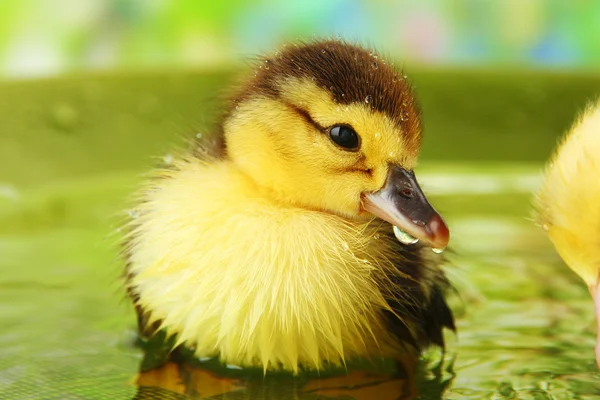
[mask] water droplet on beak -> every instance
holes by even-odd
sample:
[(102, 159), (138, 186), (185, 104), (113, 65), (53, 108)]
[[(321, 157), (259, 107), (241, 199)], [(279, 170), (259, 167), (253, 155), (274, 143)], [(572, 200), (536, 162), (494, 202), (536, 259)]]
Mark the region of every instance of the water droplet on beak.
[(397, 239), (402, 243), (406, 245), (410, 245), (415, 244), (420, 240), (418, 239), (413, 237), (396, 226), (393, 226), (393, 231)]
[(432, 248), (432, 251), (437, 254), (440, 254), (444, 252), (446, 250), (443, 248)]

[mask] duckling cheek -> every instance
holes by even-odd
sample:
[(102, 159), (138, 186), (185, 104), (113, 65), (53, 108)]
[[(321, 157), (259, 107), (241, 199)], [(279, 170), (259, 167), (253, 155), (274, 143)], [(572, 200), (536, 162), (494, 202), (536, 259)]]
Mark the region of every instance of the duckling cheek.
[(388, 166), (380, 168), (372, 168), (371, 178), (369, 184), (370, 187), (366, 190), (361, 191), (363, 192), (374, 192), (379, 190), (383, 188), (386, 182), (388, 173)]
[(319, 191), (317, 202), (319, 202), (322, 208), (336, 214), (352, 218), (358, 216), (360, 212), (360, 190), (357, 184), (353, 182), (337, 180), (339, 181), (331, 181), (327, 183), (324, 182)]

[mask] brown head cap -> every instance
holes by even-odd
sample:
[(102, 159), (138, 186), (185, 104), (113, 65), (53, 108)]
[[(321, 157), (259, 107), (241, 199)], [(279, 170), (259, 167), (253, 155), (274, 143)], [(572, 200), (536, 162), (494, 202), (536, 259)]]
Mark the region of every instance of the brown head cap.
[(401, 72), (373, 52), (364, 49), (358, 46), (335, 40), (286, 45), (282, 50), (262, 59), (254, 77), (245, 85), (235, 98), (234, 102), (239, 102), (251, 97), (259, 95), (276, 98), (280, 95), (280, 84), (283, 79), (290, 77), (311, 79), (319, 86), (330, 92), (334, 101), (341, 104), (359, 103), (368, 104), (371, 108), (388, 116), (402, 132), (408, 145), (414, 148), (420, 147), (421, 131), (421, 123), (420, 112), (413, 95), (410, 84)]

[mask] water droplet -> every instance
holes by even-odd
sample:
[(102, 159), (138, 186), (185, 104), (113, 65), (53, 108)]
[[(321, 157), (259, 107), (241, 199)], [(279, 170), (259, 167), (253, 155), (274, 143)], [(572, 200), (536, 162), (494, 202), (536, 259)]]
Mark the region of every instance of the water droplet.
[(16, 187), (8, 185), (4, 185), (0, 184), (0, 198), (6, 198), (12, 200), (17, 200), (21, 197)]
[(343, 93), (342, 92), (341, 97), (345, 97), (345, 94)]
[(56, 127), (64, 131), (72, 131), (78, 123), (79, 117), (78, 113), (73, 106), (67, 103), (59, 103), (54, 106), (52, 110), (52, 121)]
[(128, 215), (133, 219), (137, 219), (140, 215), (140, 214), (139, 210), (136, 209), (132, 209), (128, 211)]
[(243, 368), (237, 365), (233, 364), (228, 364), (227, 363), (226, 368), (231, 369), (238, 370), (242, 370)]
[(375, 133), (375, 138), (379, 139), (378, 138), (380, 137), (380, 133), (378, 132)]
[(312, 76), (311, 79), (313, 82), (316, 81), (316, 77)]
[(168, 154), (163, 157), (163, 162), (168, 165), (171, 165), (173, 161), (173, 156), (170, 154)]
[(346, 106), (345, 109), (345, 111), (349, 111), (349, 106)]
[(322, 54), (326, 54), (326, 50), (324, 48), (321, 52)]
[(548, 224), (544, 224), (543, 223), (542, 228), (545, 232), (548, 232), (549, 231), (549, 227)]
[(368, 94), (365, 98), (365, 103), (370, 103), (371, 99), (371, 96), (369, 95)]
[(446, 250), (443, 248), (432, 248), (432, 251), (437, 254), (440, 254), (444, 252)]
[(409, 245), (417, 243), (419, 239), (413, 237), (396, 226), (394, 226), (393, 229), (394, 233), (396, 237), (400, 242), (404, 244)]
[(198, 357), (198, 361), (201, 362), (205, 362), (211, 359), (212, 359), (212, 357), (208, 357), (204, 356), (205, 357)]
[(318, 146), (318, 144), (315, 140), (312, 144), (314, 145), (312, 146)]
[(376, 240), (378, 240), (380, 237), (380, 235), (378, 234), (376, 234), (372, 237)]
[[(202, 133), (198, 133), (194, 136), (196, 136), (196, 138), (201, 139), (202, 137)], [(237, 106), (236, 107), (237, 109)]]
[(388, 155), (390, 158), (394, 158), (394, 153), (393, 152), (389, 152)]

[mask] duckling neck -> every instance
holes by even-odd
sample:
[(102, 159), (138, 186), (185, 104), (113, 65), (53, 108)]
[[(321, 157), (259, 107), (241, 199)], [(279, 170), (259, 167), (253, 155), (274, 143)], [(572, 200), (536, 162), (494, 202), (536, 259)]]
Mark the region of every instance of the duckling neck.
[(319, 369), (324, 361), (340, 365), (347, 357), (370, 354), (373, 348), (382, 350), (387, 337), (379, 323), (381, 310), (389, 308), (377, 285), (382, 266), (368, 254), (385, 254), (385, 240), (373, 241), (367, 224), (356, 223), (326, 213), (281, 205), (265, 197), (252, 181), (227, 161), (211, 165), (187, 162), (160, 184), (160, 188), (150, 192), (134, 231), (132, 244), (131, 271), (134, 277), (131, 283), (139, 294), (141, 307), (152, 312), (152, 317), (178, 335), (179, 341), (195, 347), (199, 357), (219, 354), (223, 362), (295, 370), (303, 364)]

